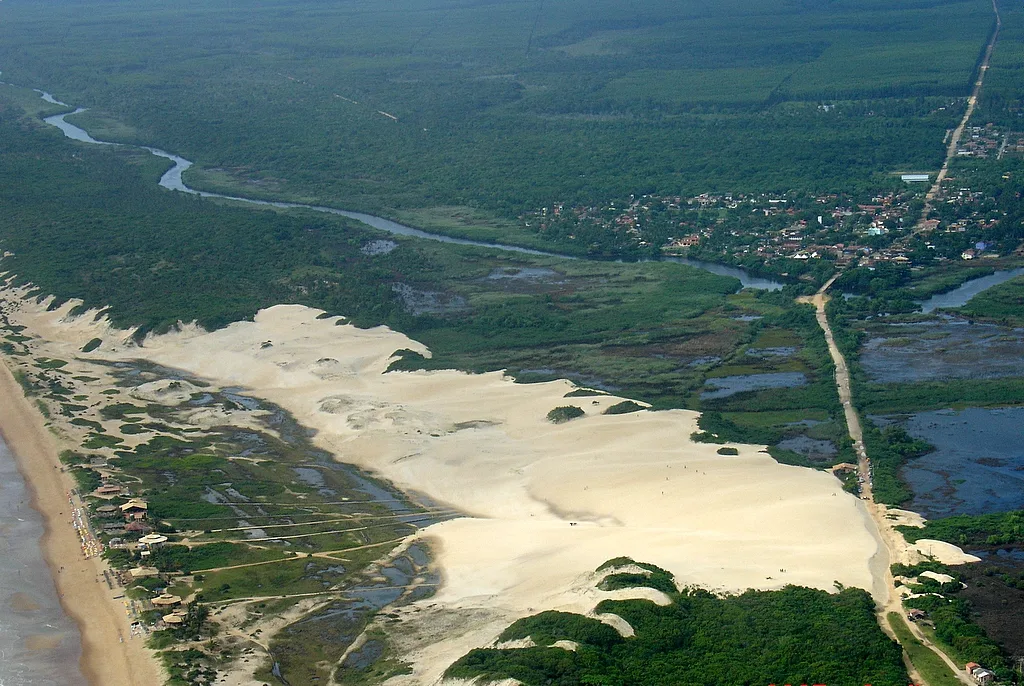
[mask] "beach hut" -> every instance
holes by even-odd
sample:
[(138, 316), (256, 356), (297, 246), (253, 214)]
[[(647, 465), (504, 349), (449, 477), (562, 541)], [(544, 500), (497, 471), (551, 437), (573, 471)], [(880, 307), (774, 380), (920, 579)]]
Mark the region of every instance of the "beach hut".
[(180, 625), (184, 623), (187, 614), (181, 611), (176, 611), (162, 617), (163, 621), (167, 624), (172, 625)]
[(109, 518), (117, 516), (118, 512), (118, 507), (114, 505), (104, 505), (96, 508), (96, 514), (100, 517), (105, 518)]
[(171, 607), (181, 603), (181, 598), (170, 594), (165, 593), (151, 600), (153, 607)]
[(131, 521), (123, 525), (124, 530), (144, 534), (151, 530), (150, 528), (145, 522), (136, 520), (137, 521)]
[(130, 570), (130, 574), (133, 579), (155, 577), (159, 575), (159, 570), (154, 567), (137, 567)]

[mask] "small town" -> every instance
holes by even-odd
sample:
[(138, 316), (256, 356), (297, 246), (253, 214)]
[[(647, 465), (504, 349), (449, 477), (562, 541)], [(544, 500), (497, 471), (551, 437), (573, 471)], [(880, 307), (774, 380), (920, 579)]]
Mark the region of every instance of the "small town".
[[(976, 163), (946, 177), (931, 200), (931, 211), (924, 217), (926, 195), (935, 179), (935, 173), (903, 173), (893, 176), (900, 182), (883, 193), (857, 195), (789, 193), (704, 193), (690, 197), (646, 194), (589, 206), (557, 202), (521, 216), (525, 228), (549, 240), (589, 246), (591, 253), (629, 255), (690, 257), (745, 265), (784, 266), (784, 271), (803, 273), (800, 263), (826, 259), (840, 268), (853, 264), (870, 267), (882, 264), (913, 266), (936, 262), (981, 260), (1022, 253), (1024, 246), (992, 240), (1005, 213), (998, 200), (1001, 190), (984, 181), (982, 168)], [(1004, 131), (990, 124), (968, 128), (956, 149), (956, 159), (999, 159), (1024, 152), (1024, 134)], [(1002, 174), (1004, 187), (1014, 182), (1011, 173)]]

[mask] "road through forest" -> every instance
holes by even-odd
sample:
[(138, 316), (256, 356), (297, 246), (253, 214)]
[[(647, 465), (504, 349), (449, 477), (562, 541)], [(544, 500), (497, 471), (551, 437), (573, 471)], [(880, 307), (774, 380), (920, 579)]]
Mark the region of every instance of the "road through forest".
[(1002, 25), (1001, 19), (996, 0), (992, 0), (992, 6), (995, 17), (995, 26), (990, 39), (986, 46), (983, 58), (979, 67), (977, 77), (967, 103), (967, 108), (963, 117), (953, 134), (948, 145), (944, 161), (935, 181), (925, 196), (925, 204), (914, 233), (924, 230), (926, 220), (932, 209), (932, 203), (948, 173), (950, 161), (957, 156), (957, 152), (962, 135), (975, 109), (985, 76), (989, 68), (990, 59)]

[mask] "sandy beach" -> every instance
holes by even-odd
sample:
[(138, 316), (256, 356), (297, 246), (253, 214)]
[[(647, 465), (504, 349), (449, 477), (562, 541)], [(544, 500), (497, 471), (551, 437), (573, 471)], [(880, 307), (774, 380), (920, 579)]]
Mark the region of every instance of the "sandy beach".
[(33, 496), (33, 506), (43, 515), (46, 526), (42, 547), (66, 612), (75, 620), (82, 636), (81, 668), (89, 683), (98, 686), (150, 686), (162, 682), (160, 668), (139, 639), (127, 640), (127, 623), (121, 603), (101, 580), (103, 562), (97, 558), (85, 559), (76, 533), (70, 522), (70, 510), (67, 493), (73, 486), (70, 477), (60, 471), (58, 442), (44, 426), (44, 419), (22, 394), (22, 390), (6, 365), (0, 363), (0, 431), (12, 452)]
[[(92, 362), (142, 359), (184, 371), (222, 387), (236, 386), (286, 409), (303, 425), (317, 431), (313, 441), (343, 462), (357, 465), (401, 488), (466, 515), (421, 530), (444, 581), (435, 596), (395, 610), (387, 629), (399, 657), (411, 665), (412, 674), (393, 677), (389, 684), (439, 684), (445, 668), (472, 648), (490, 644), (513, 620), (548, 608), (589, 614), (609, 594), (596, 589), (595, 568), (612, 557), (628, 556), (669, 569), (681, 585), (696, 585), (722, 593), (800, 585), (834, 591), (838, 585), (867, 589), (884, 606), (889, 555), (862, 501), (846, 492), (830, 473), (778, 464), (760, 446), (735, 445), (738, 455), (718, 455), (718, 445), (692, 443), (698, 413), (684, 410), (607, 415), (602, 412), (623, 399), (605, 394), (566, 397), (577, 388), (567, 381), (520, 385), (500, 372), (473, 374), (451, 371), (384, 373), (398, 349), (430, 353), (423, 345), (385, 327), (361, 330), (305, 306), (279, 305), (213, 333), (189, 325), (136, 345), (94, 313), (69, 317), (74, 301), (48, 312), (47, 304), (7, 297), (8, 315), (38, 338), (35, 353), (69, 361), (69, 369), (87, 370)], [(97, 612), (89, 612), (86, 662), (111, 636), (116, 619), (95, 620), (112, 608), (102, 594), (84, 593), (82, 602), (96, 602)], [(50, 434), (29, 421), (29, 448), (10, 436), (19, 453), (54, 455)], [(67, 487), (50, 461), (30, 475), (61, 495)], [(113, 669), (141, 675), (148, 664), (131, 646)], [(562, 405), (577, 405), (586, 415), (564, 424), (551, 424), (546, 413)], [(22, 412), (31, 413), (8, 374), (6, 381)], [(95, 572), (83, 567), (81, 588), (95, 587)], [(94, 352), (81, 353), (81, 347), (95, 337), (104, 341)], [(65, 540), (64, 554), (78, 553), (74, 537)]]

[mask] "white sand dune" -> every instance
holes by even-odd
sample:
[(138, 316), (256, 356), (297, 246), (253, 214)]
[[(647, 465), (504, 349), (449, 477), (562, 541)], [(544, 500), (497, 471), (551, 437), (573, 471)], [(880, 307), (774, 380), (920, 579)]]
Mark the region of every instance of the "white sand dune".
[[(756, 446), (739, 446), (739, 456), (718, 456), (715, 446), (690, 442), (698, 414), (681, 410), (609, 416), (600, 412), (622, 399), (611, 396), (564, 398), (574, 385), (564, 381), (522, 386), (499, 372), (475, 375), (452, 371), (384, 373), (395, 350), (407, 348), (428, 354), (423, 345), (384, 327), (360, 331), (302, 306), (278, 306), (259, 312), (254, 322), (240, 322), (210, 334), (195, 328), (147, 339), (142, 348), (120, 342), (125, 336), (88, 317), (62, 323), (70, 305), (48, 313), (34, 307), (32, 327), (52, 341), (63, 341), (65, 354), (102, 359), (142, 358), (187, 371), (223, 385), (237, 385), (292, 412), (300, 423), (320, 431), (314, 440), (342, 460), (366, 468), (401, 487), (460, 510), (469, 516), (431, 526), (421, 534), (433, 544), (445, 582), (436, 596), (401, 612), (414, 675), (395, 678), (395, 683), (436, 683), (445, 667), (471, 647), (488, 644), (513, 619), (548, 608), (589, 612), (607, 594), (594, 590), (594, 568), (611, 557), (626, 555), (670, 569), (679, 582), (727, 592), (796, 584), (831, 590), (836, 583), (873, 590), (871, 562), (879, 548), (871, 521), (857, 498), (845, 493), (831, 474), (778, 464)], [(582, 407), (586, 416), (559, 426), (546, 420), (548, 410), (567, 403)], [(76, 351), (94, 335), (105, 343), (89, 355)]]

